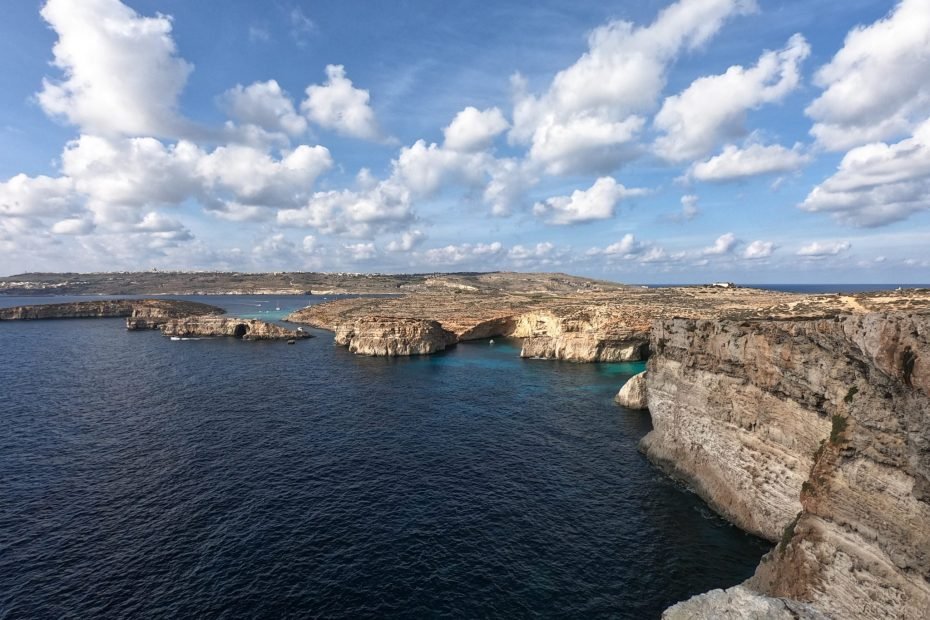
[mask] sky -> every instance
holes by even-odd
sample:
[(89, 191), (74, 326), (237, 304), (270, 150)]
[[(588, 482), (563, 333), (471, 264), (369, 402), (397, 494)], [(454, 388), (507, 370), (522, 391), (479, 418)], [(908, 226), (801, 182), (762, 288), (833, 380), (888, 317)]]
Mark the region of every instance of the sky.
[(182, 0), (18, 0), (5, 7), (0, 27), (0, 275), (37, 271), (201, 270), (397, 272), (517, 270), (562, 272), (636, 283), (696, 283), (723, 280), (745, 283), (930, 283), (930, 3), (925, 0), (670, 0), (394, 1), (227, 0), (223, 5)]

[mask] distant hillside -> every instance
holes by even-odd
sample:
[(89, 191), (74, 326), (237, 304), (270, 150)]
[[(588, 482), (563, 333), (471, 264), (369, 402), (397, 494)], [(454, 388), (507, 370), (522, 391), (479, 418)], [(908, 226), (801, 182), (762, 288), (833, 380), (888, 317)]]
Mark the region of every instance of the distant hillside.
[(422, 291), (457, 290), (497, 292), (567, 292), (616, 290), (624, 287), (618, 284), (562, 274), (494, 272), (484, 273), (369, 274), (296, 272), (252, 273), (227, 272), (151, 272), (64, 273), (31, 273), (0, 277), (0, 295), (147, 295), (170, 294), (178, 295), (201, 294), (393, 294)]

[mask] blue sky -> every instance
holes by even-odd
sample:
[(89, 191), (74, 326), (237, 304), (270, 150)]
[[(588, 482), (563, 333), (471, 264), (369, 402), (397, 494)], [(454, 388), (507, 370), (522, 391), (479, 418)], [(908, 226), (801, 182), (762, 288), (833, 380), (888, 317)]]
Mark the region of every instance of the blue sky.
[(13, 3), (0, 26), (0, 274), (42, 270), (205, 269), (367, 271), (537, 270), (566, 272), (631, 282), (928, 282), (930, 275), (930, 8), (926, 1), (736, 0), (521, 2), (226, 2), (222, 8), (179, 0), (54, 0)]

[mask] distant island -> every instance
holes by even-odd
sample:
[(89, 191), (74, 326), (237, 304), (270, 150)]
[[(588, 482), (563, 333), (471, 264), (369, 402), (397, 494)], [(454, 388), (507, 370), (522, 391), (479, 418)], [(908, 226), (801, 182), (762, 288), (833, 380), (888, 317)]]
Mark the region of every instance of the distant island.
[[(718, 618), (733, 614), (772, 618), (922, 618), (930, 606), (930, 289), (915, 289), (844, 295), (805, 295), (720, 285), (659, 288), (629, 286), (559, 274), (475, 273), (401, 275), (351, 274), (128, 273), (124, 274), (27, 274), (0, 279), (0, 291), (14, 295), (287, 293), (356, 294), (304, 308), (290, 315), (288, 321), (334, 331), (336, 343), (359, 355), (389, 356), (431, 354), (462, 341), (508, 336), (522, 339), (523, 357), (590, 363), (648, 359), (647, 370), (630, 381), (617, 397), (624, 407), (648, 409), (654, 427), (639, 446), (651, 461), (695, 490), (710, 506), (734, 524), (775, 544), (746, 583), (700, 595), (667, 609), (665, 618)], [(242, 323), (204, 307), (164, 307), (156, 299), (132, 309), (133, 302), (81, 302), (125, 304), (110, 308), (138, 328), (158, 327), (167, 333), (192, 334), (215, 327), (219, 336)], [(145, 313), (158, 315), (154, 325), (147, 323)]]

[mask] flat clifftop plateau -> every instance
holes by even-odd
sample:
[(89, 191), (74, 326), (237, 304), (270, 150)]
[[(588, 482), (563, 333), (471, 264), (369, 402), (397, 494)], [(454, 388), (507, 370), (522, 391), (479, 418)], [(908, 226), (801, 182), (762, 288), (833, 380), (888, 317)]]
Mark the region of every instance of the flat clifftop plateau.
[(194, 302), (173, 300), (147, 299), (137, 300), (102, 300), (22, 306), (7, 308), (0, 308), (0, 320), (33, 320), (79, 318), (129, 318), (153, 328), (167, 319), (195, 314), (222, 314), (225, 310), (211, 305)]
[[(232, 337), (248, 341), (263, 340), (294, 340), (313, 337), (308, 333), (302, 330), (290, 330), (277, 325), (256, 319), (248, 319), (233, 317), (204, 315), (170, 319), (158, 327), (164, 335), (178, 337)], [(131, 326), (127, 325), (131, 329), (135, 329)]]
[[(652, 327), (652, 353), (646, 374), (647, 398), (654, 428), (641, 444), (648, 457), (689, 482), (710, 504), (741, 527), (778, 542), (744, 586), (760, 596), (799, 601), (836, 618), (924, 618), (930, 605), (930, 313), (911, 310), (924, 307), (925, 296), (894, 299), (891, 294), (860, 298), (850, 312), (822, 318), (784, 317), (774, 320), (660, 320)], [(728, 617), (760, 602), (719, 595), (694, 601), (692, 617)]]
[(494, 272), (484, 273), (376, 274), (295, 272), (253, 273), (225, 272), (123, 272), (119, 273), (30, 273), (0, 278), (0, 294), (27, 295), (135, 294), (140, 295), (165, 294), (179, 295), (198, 294), (316, 294), (325, 295), (348, 294), (402, 294), (433, 291), (440, 292), (465, 291), (499, 292), (518, 291), (557, 292), (601, 291), (621, 288), (618, 284), (562, 274)]
[[(616, 286), (610, 290), (590, 290), (563, 292), (540, 292), (535, 290), (483, 291), (455, 289), (415, 292), (402, 297), (341, 299), (305, 308), (289, 316), (287, 320), (344, 333), (357, 332), (360, 324), (370, 320), (382, 327), (390, 320), (396, 320), (399, 328), (406, 320), (434, 321), (460, 341), (503, 336), (523, 338), (523, 357), (589, 362), (596, 361), (620, 361), (644, 359), (647, 352), (650, 326), (655, 319), (676, 316), (711, 317), (727, 313), (754, 316), (770, 306), (790, 303), (799, 299), (797, 295), (750, 289), (723, 289), (712, 287), (648, 288)], [(401, 342), (383, 350), (402, 351), (410, 348), (410, 343)], [(398, 338), (410, 332), (397, 329)], [(342, 338), (341, 343), (351, 347), (351, 343)]]

